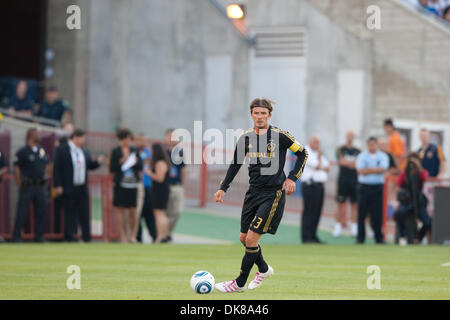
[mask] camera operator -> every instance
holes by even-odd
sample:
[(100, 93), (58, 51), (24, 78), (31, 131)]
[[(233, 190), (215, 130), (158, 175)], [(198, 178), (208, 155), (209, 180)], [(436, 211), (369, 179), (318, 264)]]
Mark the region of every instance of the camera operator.
[[(413, 242), (414, 234), (416, 232), (415, 223), (416, 219), (419, 219), (423, 225), (419, 232), (419, 241), (422, 241), (428, 230), (431, 231), (431, 219), (427, 212), (427, 207), (428, 201), (422, 190), (424, 183), (428, 177), (428, 171), (422, 167), (420, 157), (418, 153), (413, 152), (408, 155), (406, 169), (398, 176), (397, 182), (400, 189), (397, 196), (400, 203), (399, 207), (396, 212), (394, 217), (396, 221), (399, 232), (400, 244), (404, 244), (405, 240), (404, 237), (407, 236), (409, 244)], [(414, 228), (408, 228), (407, 222), (408, 218), (413, 220), (413, 224)]]

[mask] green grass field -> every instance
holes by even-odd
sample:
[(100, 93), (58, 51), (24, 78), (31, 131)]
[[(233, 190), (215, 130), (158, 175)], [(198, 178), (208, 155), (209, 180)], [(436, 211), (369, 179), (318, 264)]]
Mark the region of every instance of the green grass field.
[[(89, 244), (50, 244), (0, 244), (0, 299), (450, 299), (450, 267), (440, 266), (450, 261), (450, 251), (448, 247), (438, 246), (417, 246), (401, 247), (390, 245), (383, 246), (367, 245), (288, 245), (264, 244), (263, 251), (265, 258), (275, 268), (275, 275), (267, 280), (257, 290), (236, 294), (225, 294), (215, 291), (208, 295), (197, 295), (190, 289), (189, 282), (191, 275), (197, 270), (209, 270), (218, 281), (230, 280), (237, 275), (243, 250), (241, 245), (176, 245), (108, 244), (97, 243)], [(67, 275), (66, 270), (69, 265), (78, 265), (81, 269), (81, 290), (67, 290), (66, 285)], [(381, 290), (369, 290), (366, 286), (368, 275), (365, 271), (369, 265), (378, 265), (381, 269)], [(257, 271), (254, 266), (251, 276)]]

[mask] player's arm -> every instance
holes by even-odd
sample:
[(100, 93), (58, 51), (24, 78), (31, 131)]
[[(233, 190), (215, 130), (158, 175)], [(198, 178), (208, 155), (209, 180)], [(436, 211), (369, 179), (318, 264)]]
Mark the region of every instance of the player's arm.
[(221, 181), (219, 189), (214, 196), (216, 202), (223, 202), (222, 198), (229, 187), (231, 183), (237, 174), (242, 165), (248, 150), (247, 151), (247, 146), (245, 142), (245, 137), (243, 134), (239, 139), (235, 148), (234, 153), (233, 160), (228, 169), (225, 178)]
[(296, 186), (295, 182), (300, 178), (304, 168), (307, 162), (308, 157), (308, 153), (306, 149), (297, 141), (291, 136), (281, 133), (280, 138), (280, 145), (285, 147), (294, 153), (296, 157), (296, 161), (293, 168), (290, 172), (287, 179), (284, 181), (282, 189), (286, 190), (286, 194), (289, 195), (295, 192), (295, 188)]
[(288, 176), (288, 178), (294, 182), (300, 178), (307, 161), (308, 157), (308, 153), (306, 149), (301, 145), (297, 142), (295, 142), (288, 148), (297, 156), (296, 161), (294, 167), (291, 171)]

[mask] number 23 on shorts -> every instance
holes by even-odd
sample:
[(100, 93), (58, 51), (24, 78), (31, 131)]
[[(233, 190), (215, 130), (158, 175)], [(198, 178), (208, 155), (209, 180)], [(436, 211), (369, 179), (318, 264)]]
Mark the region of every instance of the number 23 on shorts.
[[(254, 219), (253, 219), (251, 224), (253, 224), (254, 228), (257, 229), (260, 227), (261, 223), (264, 220), (261, 217), (255, 216)], [(255, 224), (255, 220), (258, 219), (258, 220)]]

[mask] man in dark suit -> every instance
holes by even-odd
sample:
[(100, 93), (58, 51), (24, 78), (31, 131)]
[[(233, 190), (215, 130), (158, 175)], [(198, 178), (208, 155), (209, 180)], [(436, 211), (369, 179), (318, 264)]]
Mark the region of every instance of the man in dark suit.
[(54, 185), (57, 195), (62, 195), (63, 199), (64, 217), (64, 230), (65, 240), (70, 242), (74, 240), (74, 236), (77, 232), (78, 222), (81, 226), (83, 242), (88, 242), (91, 240), (90, 227), (89, 199), (87, 171), (98, 168), (104, 161), (104, 156), (99, 156), (96, 160), (92, 160), (91, 156), (87, 150), (82, 148), (85, 143), (85, 133), (81, 130), (77, 129), (72, 134), (67, 144), (64, 144), (57, 148), (54, 160)]

